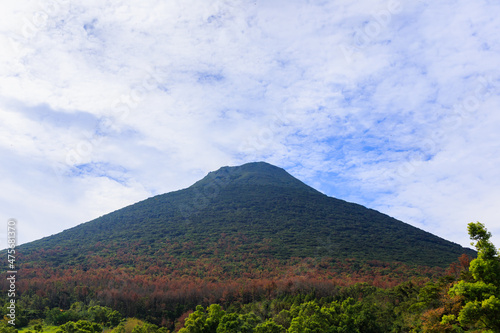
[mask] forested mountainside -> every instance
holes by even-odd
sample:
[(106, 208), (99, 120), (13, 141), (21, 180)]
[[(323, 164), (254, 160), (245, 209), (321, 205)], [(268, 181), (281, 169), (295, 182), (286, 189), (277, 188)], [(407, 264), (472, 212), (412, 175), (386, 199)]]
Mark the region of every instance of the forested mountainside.
[[(29, 320), (47, 316), (47, 309), (60, 309), (63, 313), (73, 305), (86, 306), (98, 304), (118, 312), (125, 317), (136, 317), (172, 329), (175, 323), (184, 322), (181, 317), (199, 305), (218, 304), (227, 307), (308, 294), (311, 299), (326, 297), (331, 300), (345, 289), (363, 282), (374, 288), (394, 288), (409, 281), (415, 293), (427, 282), (450, 272), (457, 277), (468, 265), (475, 252), (368, 208), (324, 195), (295, 178), (282, 169), (263, 162), (255, 162), (236, 167), (224, 167), (208, 175), (188, 188), (150, 198), (62, 232), (18, 247), (19, 280), (17, 285), (26, 308), (30, 308)], [(51, 322), (65, 322), (56, 315)]]
[[(473, 256), (473, 251), (450, 242), (371, 209), (324, 195), (291, 176), (284, 170), (266, 163), (249, 163), (238, 167), (225, 167), (209, 174), (203, 179), (186, 189), (153, 197), (52, 236), (24, 245), (20, 249), (29, 258), (35, 258), (41, 250), (43, 260), (56, 267), (68, 267), (86, 262), (89, 257), (98, 256), (114, 267), (133, 262), (143, 256), (156, 260), (162, 261), (165, 254), (181, 259), (192, 260), (203, 258), (223, 258), (229, 256), (251, 255), (284, 260), (292, 258), (321, 257), (347, 258), (446, 267), (464, 252)], [(126, 250), (135, 245), (136, 251)], [(120, 252), (127, 257), (120, 259)]]

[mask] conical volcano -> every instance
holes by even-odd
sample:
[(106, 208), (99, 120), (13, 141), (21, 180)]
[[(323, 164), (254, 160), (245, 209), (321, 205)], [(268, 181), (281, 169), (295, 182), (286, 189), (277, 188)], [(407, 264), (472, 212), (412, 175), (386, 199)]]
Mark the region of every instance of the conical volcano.
[(111, 213), (58, 234), (21, 246), (21, 252), (30, 257), (43, 250), (45, 261), (56, 267), (69, 267), (73, 265), (87, 263), (90, 256), (109, 258), (106, 263), (117, 266), (123, 264), (123, 260), (113, 260), (110, 254), (126, 252), (133, 246), (137, 247), (137, 253), (127, 253), (127, 264), (132, 265), (145, 255), (155, 259), (166, 253), (170, 256), (187, 260), (196, 260), (200, 258), (219, 259), (229, 255), (237, 258), (249, 253), (259, 257), (281, 260), (312, 257), (353, 258), (360, 260), (371, 260), (446, 267), (464, 253), (474, 255), (473, 251), (465, 248), (366, 207), (327, 196), (308, 186), (282, 169), (264, 162), (256, 162), (234, 167), (223, 167), (209, 174), (188, 188), (153, 197)]

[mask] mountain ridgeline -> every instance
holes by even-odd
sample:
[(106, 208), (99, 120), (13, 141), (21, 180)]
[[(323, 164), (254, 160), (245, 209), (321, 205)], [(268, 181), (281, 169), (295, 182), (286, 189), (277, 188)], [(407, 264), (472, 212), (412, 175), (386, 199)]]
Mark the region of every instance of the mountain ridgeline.
[(24, 264), (32, 267), (49, 264), (57, 268), (81, 267), (85, 270), (90, 258), (106, 261), (106, 265), (131, 267), (136, 265), (139, 258), (164, 265), (173, 260), (222, 260), (231, 256), (237, 262), (251, 256), (256, 259), (285, 261), (294, 258), (317, 258), (354, 259), (363, 261), (398, 262), (410, 265), (446, 267), (464, 253), (474, 256), (474, 251), (465, 248), (366, 207), (327, 196), (306, 185), (280, 168), (263, 162), (255, 162), (236, 167), (224, 167), (208, 175), (188, 188), (150, 198), (49, 237), (20, 246), (19, 251), (25, 257)]

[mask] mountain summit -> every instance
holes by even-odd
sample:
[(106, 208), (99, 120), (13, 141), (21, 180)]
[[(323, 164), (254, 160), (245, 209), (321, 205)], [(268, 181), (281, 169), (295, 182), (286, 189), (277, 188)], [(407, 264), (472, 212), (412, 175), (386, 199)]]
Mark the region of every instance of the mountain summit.
[[(88, 262), (89, 256), (109, 257), (113, 253), (120, 253), (131, 248), (131, 243), (137, 247), (137, 253), (127, 254), (127, 262), (131, 265), (146, 255), (162, 263), (161, 255), (166, 255), (187, 260), (232, 258), (239, 258), (251, 252), (257, 258), (274, 258), (278, 260), (287, 260), (291, 258), (330, 257), (338, 259), (355, 258), (359, 260), (371, 260), (446, 267), (465, 252), (473, 256), (474, 252), (371, 209), (324, 195), (295, 178), (281, 168), (262, 162), (256, 162), (234, 167), (221, 167), (186, 189), (155, 196), (52, 236), (21, 246), (21, 252), (33, 259), (42, 250), (44, 260), (54, 266), (67, 267)], [(110, 260), (108, 264), (121, 265), (123, 260)]]
[[(206, 177), (193, 185), (193, 187), (211, 185), (214, 183), (218, 184), (245, 185), (278, 186), (277, 187), (301, 188), (304, 189), (308, 186), (292, 176), (283, 169), (267, 163), (265, 162), (255, 162), (233, 167), (223, 167), (214, 172), (210, 172)], [(308, 189), (315, 191), (311, 188)]]

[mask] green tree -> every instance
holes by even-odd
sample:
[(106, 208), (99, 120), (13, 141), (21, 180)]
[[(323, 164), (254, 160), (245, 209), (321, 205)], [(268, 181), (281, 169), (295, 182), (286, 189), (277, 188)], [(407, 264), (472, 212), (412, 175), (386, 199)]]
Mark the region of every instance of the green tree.
[(215, 333), (220, 322), (222, 318), (226, 313), (224, 310), (222, 310), (221, 306), (217, 304), (211, 304), (207, 309), (208, 316), (206, 321), (205, 328), (205, 332), (214, 333)]
[(45, 317), (45, 313), (48, 309), (49, 302), (47, 298), (44, 298), (36, 294), (28, 292), (22, 294), (17, 302), (20, 305), (22, 305), (26, 312), (26, 316), (28, 320), (41, 319)]
[(206, 310), (200, 305), (197, 306), (195, 311), (186, 318), (184, 327), (178, 333), (216, 333), (220, 322), (222, 318), (227, 313), (217, 304), (211, 304)]
[(294, 318), (292, 319), (290, 327), (287, 332), (294, 333), (299, 333), (304, 332), (317, 333), (326, 332), (329, 326), (329, 322), (330, 316), (325, 316), (325, 313), (321, 312), (319, 307), (314, 300), (309, 302), (303, 303), (298, 306), (293, 306), (290, 312), (291, 312)]
[(179, 330), (179, 333), (198, 333), (209, 332), (205, 329), (205, 325), (207, 321), (207, 314), (203, 306), (199, 305), (195, 308), (197, 309), (187, 317), (185, 322), (184, 327)]
[(377, 317), (372, 313), (373, 309), (365, 308), (362, 302), (356, 302), (353, 298), (349, 298), (341, 302), (332, 302), (321, 307), (314, 301), (303, 303), (296, 307), (292, 307), (290, 312), (294, 317), (288, 330), (291, 333), (300, 333), (305, 332), (312, 333), (335, 332), (348, 332), (352, 333), (361, 332), (365, 333), (378, 332), (383, 332), (377, 323)]
[(284, 333), (286, 332), (285, 328), (281, 325), (278, 324), (271, 320), (268, 320), (263, 323), (258, 324), (254, 329), (254, 333)]
[(63, 332), (70, 333), (101, 333), (102, 331), (102, 326), (96, 323), (94, 323), (84, 320), (80, 320), (76, 322), (70, 321), (60, 326), (60, 328)]
[(8, 322), (3, 320), (1, 321), (0, 322), (0, 333), (17, 333), (17, 330), (11, 325), (7, 323)]
[(122, 317), (121, 313), (115, 310), (113, 310), (107, 314), (107, 325), (111, 327), (114, 327), (120, 324)]
[(138, 325), (133, 328), (132, 333), (157, 333), (158, 329), (159, 329), (158, 326), (147, 322), (146, 322), (142, 325)]
[[(7, 302), (3, 305), (2, 311), (4, 318), (4, 320), (9, 321), (13, 321), (15, 324), (15, 328), (20, 328), (28, 325), (29, 320), (26, 312), (24, 306), (18, 303), (14, 303), (15, 305), (15, 309), (13, 303)], [(13, 326), (9, 324), (11, 327)]]
[(195, 311), (188, 316), (185, 321), (184, 327), (178, 333), (198, 333), (209, 332), (205, 328), (207, 318), (207, 314), (202, 305), (198, 305)]
[(277, 324), (282, 326), (286, 329), (288, 329), (290, 326), (292, 318), (292, 315), (289, 310), (284, 309), (277, 314), (273, 319)]
[(112, 327), (117, 326), (120, 322), (122, 318), (121, 314), (117, 311), (105, 306), (95, 305), (97, 306), (92, 306), (88, 308), (88, 316), (91, 321), (96, 322), (105, 326)]
[(111, 332), (114, 333), (124, 333), (126, 332), (124, 323), (121, 323), (115, 327)]
[(477, 258), (471, 261), (469, 268), (473, 281), (459, 281), (450, 288), (449, 293), (450, 296), (459, 296), (463, 297), (465, 303), (459, 313), (458, 318), (453, 315), (443, 316), (443, 323), (453, 323), (458, 321), (463, 328), (472, 328), (481, 330), (483, 332), (500, 332), (500, 263), (498, 251), (490, 241), (491, 235), (482, 223), (477, 222), (468, 224), (468, 231), (471, 239), (476, 241), (475, 246), (478, 253)]
[(217, 328), (216, 333), (247, 333), (253, 332), (253, 328), (261, 321), (254, 313), (242, 314), (233, 313), (229, 313), (222, 317)]
[(45, 320), (48, 323), (58, 326), (58, 325), (62, 325), (70, 321), (76, 322), (77, 321), (81, 319), (82, 319), (81, 315), (72, 309), (65, 311), (59, 308), (54, 308), (47, 311)]

